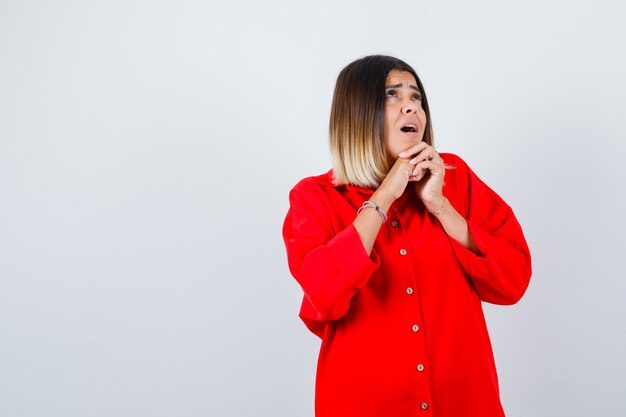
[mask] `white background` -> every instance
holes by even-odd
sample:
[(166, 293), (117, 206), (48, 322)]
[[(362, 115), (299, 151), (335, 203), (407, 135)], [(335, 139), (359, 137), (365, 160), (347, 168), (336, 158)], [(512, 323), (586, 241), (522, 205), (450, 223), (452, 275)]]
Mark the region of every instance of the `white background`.
[(301, 290), (288, 271), (281, 233), (289, 189), (300, 179), (330, 169), (327, 129), (332, 92), (339, 70), (355, 59), (372, 53), (392, 54), (414, 66), (426, 86), (439, 151), (457, 153), (514, 208), (532, 250), (534, 274), (524, 299), (513, 307), (485, 306), (498, 368), (503, 402), (509, 417), (624, 416), (626, 325), (624, 162), (626, 92), (625, 7), (621, 1), (326, 1), (319, 2), (272, 1), (0, 1), (0, 416), (138, 416), (313, 417), (314, 376), (319, 340), (297, 319)]

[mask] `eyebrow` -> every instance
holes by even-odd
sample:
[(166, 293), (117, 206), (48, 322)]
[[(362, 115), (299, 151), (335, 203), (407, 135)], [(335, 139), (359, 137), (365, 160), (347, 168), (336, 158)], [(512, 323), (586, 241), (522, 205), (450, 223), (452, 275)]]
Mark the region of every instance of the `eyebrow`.
[[(399, 88), (403, 86), (403, 84), (401, 83), (397, 84), (391, 85), (390, 86), (386, 86), (386, 89), (397, 88)], [(409, 85), (409, 88), (414, 90), (420, 93), (421, 95), (421, 93), (417, 86), (411, 85)]]

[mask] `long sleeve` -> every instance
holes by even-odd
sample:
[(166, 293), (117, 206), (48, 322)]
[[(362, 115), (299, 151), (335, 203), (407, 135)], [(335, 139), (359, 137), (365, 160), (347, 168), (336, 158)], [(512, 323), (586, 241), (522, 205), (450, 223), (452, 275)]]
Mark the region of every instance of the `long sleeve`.
[(323, 321), (337, 319), (343, 316), (349, 309), (352, 296), (365, 285), (369, 277), (379, 264), (379, 257), (374, 250), (369, 258), (355, 228), (352, 224), (337, 232), (334, 231), (328, 210), (332, 210), (320, 186), (311, 181), (302, 181), (290, 191), (290, 208), (286, 216), (283, 227), (283, 237), (285, 242), (290, 272), (302, 287), (304, 294), (300, 316), (310, 330), (321, 337), (324, 326)]
[(466, 219), (470, 233), (482, 255), (478, 255), (467, 249), (454, 239), (450, 238), (453, 249), (466, 275), (471, 281), (480, 297), (483, 301), (495, 304), (514, 304), (521, 298), (528, 286), (531, 274), (531, 256), (520, 225), (511, 208), (473, 172), (461, 158), (456, 157), (456, 173), (460, 198), (457, 209)]

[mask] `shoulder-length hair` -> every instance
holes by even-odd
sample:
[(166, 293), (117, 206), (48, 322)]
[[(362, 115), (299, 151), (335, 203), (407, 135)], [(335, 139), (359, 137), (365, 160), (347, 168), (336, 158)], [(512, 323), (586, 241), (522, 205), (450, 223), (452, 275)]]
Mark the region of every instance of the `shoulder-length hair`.
[(369, 188), (377, 188), (391, 168), (384, 142), (385, 120), (385, 94), (386, 80), (390, 71), (395, 70), (409, 72), (414, 76), (421, 94), (421, 104), (427, 119), (423, 140), (431, 146), (433, 143), (433, 134), (427, 97), (420, 79), (414, 69), (406, 63), (394, 57), (381, 55), (372, 55), (356, 60), (345, 67), (338, 76), (333, 97), (330, 119), (329, 132), (334, 175), (336, 184), (349, 184)]

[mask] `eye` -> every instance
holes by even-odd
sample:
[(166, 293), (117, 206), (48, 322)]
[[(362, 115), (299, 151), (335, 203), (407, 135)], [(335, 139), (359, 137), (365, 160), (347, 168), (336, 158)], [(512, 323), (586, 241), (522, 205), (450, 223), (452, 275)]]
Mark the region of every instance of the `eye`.
[(387, 90), (386, 92), (386, 96), (389, 97), (395, 97), (396, 95), (396, 91), (392, 89), (391, 90)]
[(419, 100), (423, 99), (422, 98), (421, 94), (414, 94), (413, 98)]

